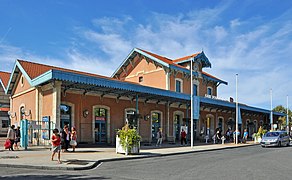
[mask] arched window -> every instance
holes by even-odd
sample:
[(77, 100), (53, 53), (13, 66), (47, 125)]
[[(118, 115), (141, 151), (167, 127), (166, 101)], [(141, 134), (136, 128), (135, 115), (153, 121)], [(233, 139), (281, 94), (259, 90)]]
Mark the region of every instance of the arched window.
[(207, 87), (207, 95), (212, 95), (213, 94), (213, 90), (212, 87)]
[(181, 79), (177, 78), (175, 80), (175, 84), (176, 90), (175, 88), (176, 92), (178, 92), (182, 93), (183, 91), (183, 81)]
[(20, 114), (21, 120), (25, 119), (25, 107), (23, 105), (20, 109)]

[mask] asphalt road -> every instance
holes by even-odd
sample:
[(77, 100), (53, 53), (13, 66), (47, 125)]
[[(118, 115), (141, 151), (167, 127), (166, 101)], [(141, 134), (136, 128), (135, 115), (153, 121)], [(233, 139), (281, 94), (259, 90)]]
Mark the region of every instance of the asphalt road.
[(92, 170), (80, 171), (52, 171), (6, 168), (0, 168), (0, 178), (11, 179), (63, 179), (142, 179), (161, 179), (174, 180), (178, 179), (183, 180), (187, 179), (198, 180), (202, 179), (207, 180), (212, 179), (221, 180), (271, 180), (292, 179), (292, 147), (270, 148), (263, 148), (259, 146), (251, 146), (242, 148), (222, 150), (189, 154), (134, 160), (129, 160), (103, 163), (98, 167)]

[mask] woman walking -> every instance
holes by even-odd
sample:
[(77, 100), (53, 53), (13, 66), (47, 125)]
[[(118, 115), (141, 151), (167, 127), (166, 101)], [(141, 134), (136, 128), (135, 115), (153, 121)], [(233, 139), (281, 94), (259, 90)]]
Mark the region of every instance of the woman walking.
[(14, 127), (15, 128), (14, 124), (13, 126), (12, 124), (8, 131), (7, 136), (7, 140), (10, 140), (11, 144), (11, 147), (10, 145), (9, 150), (14, 151), (13, 147), (16, 135)]
[(73, 148), (73, 152), (75, 152), (75, 149), (77, 145), (77, 132), (75, 127), (72, 127), (71, 130), (71, 139), (70, 144), (72, 147)]

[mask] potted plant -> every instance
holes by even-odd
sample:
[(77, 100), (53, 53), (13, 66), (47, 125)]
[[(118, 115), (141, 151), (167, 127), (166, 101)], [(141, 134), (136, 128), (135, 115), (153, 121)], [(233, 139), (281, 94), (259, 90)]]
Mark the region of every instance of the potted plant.
[(135, 154), (139, 153), (140, 149), (140, 145), (141, 137), (136, 130), (136, 129), (130, 129), (127, 123), (123, 128), (117, 131), (116, 142), (116, 153), (125, 153), (125, 155), (131, 154)]
[(260, 126), (257, 133), (254, 134), (255, 140), (255, 142), (259, 142), (260, 144), (263, 135), (266, 134), (267, 130), (262, 128), (261, 126)]

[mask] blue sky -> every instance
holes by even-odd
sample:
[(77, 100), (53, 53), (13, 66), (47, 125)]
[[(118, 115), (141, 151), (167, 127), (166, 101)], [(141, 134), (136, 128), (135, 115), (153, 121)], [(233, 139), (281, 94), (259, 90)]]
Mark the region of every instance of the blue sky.
[(249, 105), (270, 109), (270, 89), (273, 88), (273, 106), (280, 105), (286, 106), (286, 95), (292, 103), (291, 82), (292, 73), (291, 69), (292, 61), (292, 1), (286, 0), (279, 2), (275, 0), (220, 1), (210, 0), (199, 1), (185, 0), (122, 0), (95, 1), (91, 0), (64, 0), (52, 1), (46, 0), (42, 1), (36, 0), (2, 0), (0, 6), (0, 71), (6, 71), (10, 72), (16, 59), (22, 59), (110, 76), (133, 48), (137, 47), (171, 58), (176, 58), (192, 54), (203, 50), (212, 64), (212, 68), (204, 70), (228, 82), (228, 86), (220, 85), (218, 91), (218, 98), (227, 99), (231, 96), (235, 98), (235, 74), (238, 73), (238, 100)]

